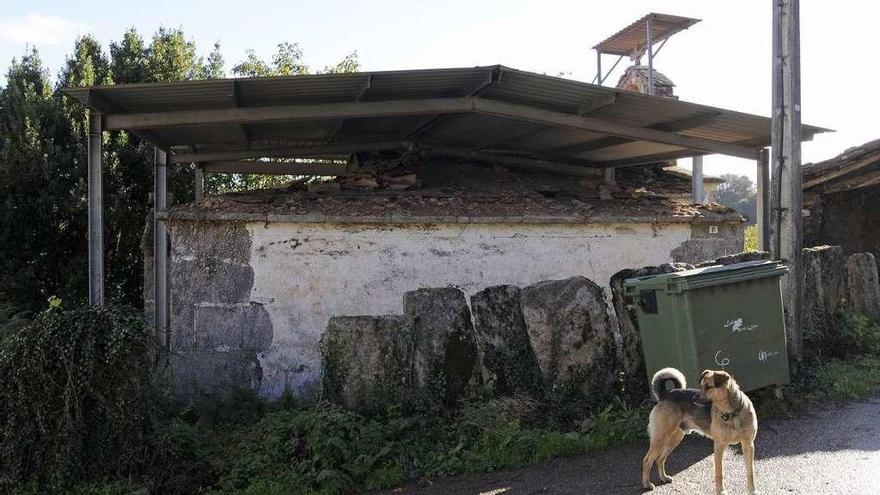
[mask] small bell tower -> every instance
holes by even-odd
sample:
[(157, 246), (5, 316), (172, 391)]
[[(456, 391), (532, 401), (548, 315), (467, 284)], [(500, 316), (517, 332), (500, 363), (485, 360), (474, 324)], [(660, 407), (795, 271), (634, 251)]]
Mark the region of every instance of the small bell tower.
[[(617, 86), (623, 89), (661, 96), (674, 97), (672, 89), (674, 85), (670, 79), (663, 75), (654, 71), (653, 60), (671, 36), (699, 22), (699, 19), (656, 13), (650, 13), (621, 30), (593, 47), (597, 54), (597, 74), (592, 82), (601, 85), (624, 57), (629, 57), (634, 64), (626, 69)], [(602, 55), (618, 55), (617, 60), (608, 72), (603, 74), (602, 67)], [(647, 54), (647, 66), (641, 66), (641, 58)]]

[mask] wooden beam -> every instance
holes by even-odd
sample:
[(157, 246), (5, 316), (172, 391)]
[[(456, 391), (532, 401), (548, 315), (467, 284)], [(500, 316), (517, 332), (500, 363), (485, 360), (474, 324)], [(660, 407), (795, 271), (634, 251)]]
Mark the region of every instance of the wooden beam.
[(854, 173), (872, 165), (880, 162), (880, 157), (876, 154), (872, 154), (854, 163), (841, 165), (839, 169), (829, 172), (822, 173), (817, 177), (803, 181), (803, 188), (808, 189), (829, 181)]
[(852, 177), (845, 177), (840, 180), (833, 183), (827, 183), (817, 191), (821, 194), (826, 194), (868, 187), (877, 184), (878, 178), (880, 178), (880, 162), (876, 162), (874, 166), (866, 169), (862, 169), (859, 173)]
[(823, 192), (827, 193), (835, 193), (839, 192), (855, 190), (880, 184), (880, 175), (876, 175), (866, 180), (863, 180), (857, 183), (853, 183), (843, 184), (833, 187)]
[(119, 114), (109, 114), (104, 117), (107, 130), (124, 129), (144, 129), (190, 125), (260, 123), (282, 121), (313, 120), (347, 118), (384, 117), (473, 112), (474, 104), (472, 97), (430, 99), (334, 103), (307, 105), (251, 107), (238, 108)]
[(568, 163), (563, 163), (531, 158), (487, 153), (464, 149), (441, 146), (428, 146), (429, 151), (441, 155), (507, 165), (516, 168), (547, 171), (567, 175), (601, 177), (605, 174), (602, 170), (585, 165), (581, 166)]
[(171, 155), (170, 162), (175, 163), (205, 162), (223, 160), (232, 160), (254, 158), (305, 158), (323, 155), (344, 154), (358, 152), (381, 151), (399, 149), (406, 149), (412, 146), (412, 143), (405, 141), (355, 143), (320, 146), (292, 147), (265, 149), (242, 150), (190, 153), (180, 153)]
[(203, 164), (204, 173), (228, 173), (274, 175), (297, 175), (320, 176), (331, 176), (344, 175), (347, 171), (347, 166), (343, 164), (284, 162), (254, 161), (216, 161)]

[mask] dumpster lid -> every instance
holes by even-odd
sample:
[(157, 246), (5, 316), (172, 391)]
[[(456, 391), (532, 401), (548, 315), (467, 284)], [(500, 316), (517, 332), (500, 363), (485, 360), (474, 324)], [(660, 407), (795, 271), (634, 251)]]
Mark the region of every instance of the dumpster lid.
[(676, 272), (634, 278), (625, 280), (625, 293), (633, 294), (641, 290), (664, 290), (668, 292), (675, 292), (712, 286), (739, 282), (774, 276), (781, 276), (789, 270), (782, 261), (759, 260), (725, 265), (715, 265)]

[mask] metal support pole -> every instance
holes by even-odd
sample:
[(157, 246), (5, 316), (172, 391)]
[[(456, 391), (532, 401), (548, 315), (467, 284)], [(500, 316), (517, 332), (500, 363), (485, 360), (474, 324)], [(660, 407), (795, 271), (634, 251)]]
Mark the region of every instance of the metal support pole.
[(801, 129), (799, 38), (799, 0), (773, 0), (773, 78), (772, 141), (773, 151), (772, 216), (772, 245), (774, 257), (788, 262), (789, 272), (783, 278), (784, 300), (790, 357), (795, 367), (802, 359), (802, 313), (803, 291), (801, 271), (803, 231), (802, 224)]
[(602, 73), (601, 62), (601, 51), (598, 50), (596, 51), (597, 55), (597, 84), (601, 86), (603, 83)]
[(760, 151), (760, 157), (757, 163), (757, 203), (756, 220), (758, 236), (759, 249), (763, 251), (770, 251), (770, 231), (769, 227), (770, 221), (770, 176), (770, 158), (769, 149), (765, 148)]
[(607, 183), (612, 184), (616, 182), (615, 172), (615, 168), (614, 168), (608, 167), (610, 168), (605, 168), (604, 173), (604, 182)]
[(104, 303), (103, 232), (103, 215), (102, 210), (103, 202), (102, 165), (102, 115), (95, 111), (89, 111), (88, 171), (88, 226), (89, 304), (101, 307)]
[(204, 198), (204, 169), (202, 165), (197, 163), (195, 165), (194, 188), (195, 196), (195, 200), (197, 203), (202, 201)]
[(654, 83), (653, 58), (653, 40), (652, 19), (649, 17), (647, 21), (647, 43), (648, 65), (648, 94), (652, 95), (655, 94)]
[(703, 176), (703, 156), (694, 156), (692, 159), (692, 196), (694, 204), (702, 204), (705, 200), (705, 196)]
[(154, 267), (155, 333), (160, 349), (165, 349), (168, 341), (167, 337), (169, 308), (168, 303), (168, 272), (167, 268), (168, 244), (167, 230), (164, 221), (158, 218), (159, 213), (167, 211), (167, 156), (165, 151), (155, 147), (154, 154)]

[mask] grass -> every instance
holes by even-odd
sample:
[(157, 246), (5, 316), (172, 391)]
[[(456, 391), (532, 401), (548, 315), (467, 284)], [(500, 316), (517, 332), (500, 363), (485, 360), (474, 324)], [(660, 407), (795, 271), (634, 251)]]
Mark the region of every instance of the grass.
[[(405, 416), (393, 408), (378, 416), (368, 417), (331, 406), (268, 411), (262, 419), (250, 424), (217, 423), (212, 428), (176, 419), (172, 436), (192, 453), (194, 460), (208, 461), (217, 477), (207, 490), (211, 493), (240, 493), (249, 494), (278, 493), (339, 494), (396, 487), (408, 480), (511, 468), (608, 447), (644, 437), (648, 410), (647, 406), (631, 408), (618, 400), (565, 431), (548, 427), (547, 422), (529, 423), (518, 417), (523, 408), (516, 400), (507, 399), (467, 404), (454, 416)], [(235, 409), (236, 404), (226, 405), (227, 409)]]
[(833, 360), (818, 366), (813, 373), (813, 385), (810, 392), (805, 395), (805, 400), (809, 403), (813, 404), (831, 401), (840, 401), (861, 399), (873, 396), (880, 390), (880, 357), (874, 356), (859, 356), (848, 361)]
[(744, 231), (744, 251), (749, 252), (754, 252), (759, 250), (759, 245), (757, 225), (751, 225), (746, 227)]

